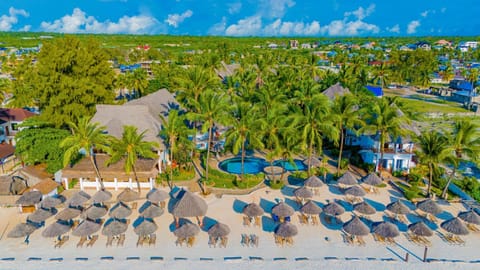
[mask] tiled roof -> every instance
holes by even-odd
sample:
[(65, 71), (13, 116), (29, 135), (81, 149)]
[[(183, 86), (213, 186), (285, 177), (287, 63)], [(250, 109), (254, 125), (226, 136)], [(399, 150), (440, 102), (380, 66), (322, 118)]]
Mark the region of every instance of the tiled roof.
[(7, 144), (3, 143), (5, 144), (0, 144), (0, 159), (3, 159), (8, 157), (14, 154), (15, 150), (13, 146), (9, 144)]
[(25, 119), (36, 115), (36, 114), (24, 109), (20, 108), (0, 108), (0, 119), (4, 121), (16, 121), (20, 122), (25, 120)]

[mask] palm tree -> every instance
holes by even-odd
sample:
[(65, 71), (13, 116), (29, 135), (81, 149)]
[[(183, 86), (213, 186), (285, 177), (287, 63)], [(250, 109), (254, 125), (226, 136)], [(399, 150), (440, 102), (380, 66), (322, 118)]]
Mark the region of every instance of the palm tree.
[(90, 123), (91, 118), (83, 117), (78, 120), (78, 123), (68, 122), (72, 134), (66, 138), (60, 143), (60, 147), (66, 149), (65, 151), (63, 165), (66, 166), (76, 158), (79, 152), (83, 150), (84, 155), (89, 158), (97, 176), (100, 181), (101, 189), (104, 190), (103, 180), (100, 174), (95, 158), (95, 154), (94, 149), (104, 151), (108, 150), (109, 136), (104, 133), (105, 127), (100, 125), (99, 123)]
[(434, 169), (441, 163), (446, 160), (451, 153), (450, 149), (448, 146), (448, 141), (446, 137), (442, 134), (438, 132), (427, 132), (422, 134), (417, 138), (419, 147), (417, 151), (417, 155), (419, 158), (420, 162), (428, 166), (429, 174), (427, 193), (430, 197), (433, 178), (433, 173)]
[(373, 69), (373, 80), (374, 84), (380, 85), (383, 89), (384, 88), (390, 83), (390, 71), (388, 65), (385, 63), (387, 62), (382, 62), (382, 64)]
[(128, 174), (133, 171), (134, 176), (137, 184), (138, 193), (141, 193), (140, 185), (135, 166), (138, 158), (148, 158), (150, 159), (157, 158), (157, 154), (152, 151), (160, 145), (156, 142), (152, 142), (144, 141), (146, 130), (139, 134), (135, 126), (124, 126), (122, 136), (120, 139), (112, 137), (110, 141), (110, 145), (107, 149), (111, 157), (106, 162), (106, 166), (117, 162), (124, 158), (125, 162), (124, 168), (126, 173)]
[(137, 68), (132, 72), (128, 73), (128, 77), (127, 82), (129, 87), (135, 91), (135, 97), (141, 97), (146, 89), (147, 89), (148, 85), (149, 84), (147, 78), (148, 76), (147, 71), (141, 68)]

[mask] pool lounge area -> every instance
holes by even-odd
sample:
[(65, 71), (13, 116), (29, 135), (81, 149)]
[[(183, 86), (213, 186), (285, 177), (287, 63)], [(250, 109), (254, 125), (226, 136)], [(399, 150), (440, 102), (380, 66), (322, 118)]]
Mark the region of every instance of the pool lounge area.
[[(270, 164), (265, 159), (257, 157), (244, 157), (244, 174), (257, 174), (263, 172), (265, 167), (270, 166)], [(224, 171), (233, 174), (241, 174), (241, 157), (232, 157), (234, 158), (229, 158), (222, 161), (218, 164), (219, 168)], [(306, 166), (304, 165), (302, 160), (295, 159), (293, 164), (287, 161), (281, 160), (277, 160), (273, 162), (273, 165), (283, 167), (287, 172), (296, 171), (301, 171), (306, 170)]]

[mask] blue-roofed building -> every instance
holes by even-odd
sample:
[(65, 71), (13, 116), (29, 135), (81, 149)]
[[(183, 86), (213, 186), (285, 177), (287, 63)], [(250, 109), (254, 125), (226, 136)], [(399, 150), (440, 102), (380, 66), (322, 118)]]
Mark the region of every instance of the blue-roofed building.
[(450, 81), (449, 86), (451, 89), (461, 91), (466, 91), (470, 92), (473, 91), (473, 87), (472, 83), (465, 80), (461, 80), (455, 79)]
[(383, 91), (382, 87), (378, 86), (374, 86), (368, 85), (366, 87), (368, 91), (369, 91), (375, 95), (376, 97), (380, 97), (379, 98), (383, 96)]

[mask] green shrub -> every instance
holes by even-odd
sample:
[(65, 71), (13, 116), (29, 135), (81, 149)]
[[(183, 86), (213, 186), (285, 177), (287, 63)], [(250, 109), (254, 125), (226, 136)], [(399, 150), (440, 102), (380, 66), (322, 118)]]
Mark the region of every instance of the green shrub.
[(68, 187), (69, 189), (73, 189), (78, 182), (79, 180), (75, 178), (73, 178), (73, 180), (72, 178), (70, 182), (69, 180)]
[(349, 159), (345, 158), (342, 158), (340, 162), (340, 168), (343, 170), (347, 168), (349, 164)]
[(278, 182), (276, 183), (272, 181), (270, 181), (269, 184), (270, 188), (275, 189), (273, 190), (278, 190), (282, 188), (283, 188), (284, 184), (283, 182)]

